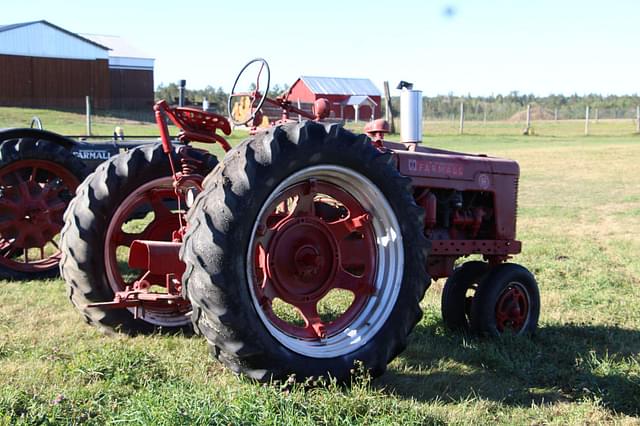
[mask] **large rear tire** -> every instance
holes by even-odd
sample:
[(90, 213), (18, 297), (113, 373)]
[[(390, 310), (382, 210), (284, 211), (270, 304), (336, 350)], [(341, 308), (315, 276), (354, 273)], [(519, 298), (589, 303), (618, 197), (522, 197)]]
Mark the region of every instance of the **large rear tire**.
[(86, 166), (68, 150), (49, 140), (31, 138), (7, 139), (0, 146), (0, 279), (23, 280), (32, 280), (56, 277), (59, 273), (58, 265), (60, 260), (59, 235), (63, 225), (63, 214), (67, 206), (75, 194), (76, 189), (86, 175)]
[(430, 281), (425, 267), (428, 245), (422, 231), (422, 211), (414, 201), (409, 180), (398, 173), (391, 155), (375, 148), (365, 136), (356, 136), (339, 126), (306, 122), (276, 127), (247, 140), (226, 155), (223, 164), (208, 177), (205, 189), (188, 215), (189, 227), (181, 253), (186, 269), (183, 279), (183, 288), (192, 303), (194, 325), (206, 338), (215, 357), (233, 371), (261, 381), (283, 380), (294, 374), (299, 379), (314, 377), (332, 377), (346, 382), (357, 360), (374, 376), (383, 374), (388, 363), (406, 347), (408, 335), (422, 315), (419, 304)]
[[(65, 214), (65, 226), (62, 232), (61, 247), (63, 254), (61, 262), (61, 274), (67, 283), (69, 297), (72, 303), (83, 315), (86, 321), (109, 333), (119, 331), (129, 334), (148, 333), (160, 330), (169, 331), (190, 331), (190, 306), (187, 302), (170, 305), (150, 302), (145, 303), (137, 316), (134, 308), (109, 309), (101, 307), (87, 307), (89, 303), (109, 302), (114, 299), (115, 292), (120, 291), (137, 279), (142, 271), (130, 270), (126, 264), (129, 246), (133, 240), (171, 241), (172, 232), (180, 228), (177, 210), (184, 207), (184, 203), (178, 204), (174, 191), (168, 158), (159, 144), (134, 148), (125, 153), (117, 155), (99, 166), (78, 189), (78, 193)], [(191, 155), (202, 161), (202, 167), (195, 173), (206, 174), (218, 163), (214, 156), (185, 147)], [(153, 284), (163, 286), (162, 277), (149, 277)], [(174, 152), (174, 161), (177, 165), (180, 157)]]

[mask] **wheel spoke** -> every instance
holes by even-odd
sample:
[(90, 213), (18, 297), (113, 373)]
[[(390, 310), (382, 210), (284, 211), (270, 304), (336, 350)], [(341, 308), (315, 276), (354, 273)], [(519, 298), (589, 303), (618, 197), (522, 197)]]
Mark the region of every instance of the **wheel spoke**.
[(133, 234), (122, 231), (124, 232), (117, 233), (114, 239), (115, 241), (116, 247), (121, 246), (130, 247), (134, 240), (142, 239), (144, 233), (137, 233)]
[(342, 270), (337, 273), (335, 278), (336, 288), (347, 290), (351, 292), (356, 296), (367, 296), (375, 294), (376, 290), (375, 287), (367, 275), (360, 277), (355, 276), (343, 270)]
[(343, 240), (352, 233), (352, 231), (347, 223), (350, 219), (343, 219), (338, 221), (326, 224), (330, 230), (335, 239), (339, 242)]
[(8, 247), (7, 247), (5, 252), (2, 253), (2, 256), (6, 258), (11, 258), (15, 255), (18, 250), (18, 248), (14, 246), (10, 246)]
[(31, 198), (30, 195), (28, 183), (23, 180), (20, 180), (18, 187), (19, 192), (23, 199), (23, 201), (29, 200)]
[(267, 304), (271, 306), (273, 301), (278, 295), (276, 290), (273, 285), (272, 281), (267, 277), (265, 276), (262, 283), (258, 289), (262, 296), (260, 302), (261, 305)]
[(310, 194), (300, 194), (297, 199), (296, 204), (292, 212), (292, 215), (297, 216), (315, 216), (315, 206), (313, 198), (313, 194), (309, 193)]
[(56, 202), (49, 205), (48, 209), (50, 213), (62, 212), (66, 209), (67, 205), (66, 203), (60, 200)]
[(42, 188), (41, 195), (43, 199), (51, 198), (59, 194), (64, 188), (64, 186), (59, 184), (56, 180), (48, 180)]
[(8, 199), (3, 197), (4, 198), (0, 198), (0, 209), (7, 209), (16, 212), (20, 210), (20, 206), (16, 203), (15, 203)]
[(326, 337), (326, 329), (325, 325), (320, 318), (319, 314), (317, 310), (317, 305), (315, 301), (307, 303), (296, 305), (296, 307), (302, 316), (305, 322), (305, 329), (310, 332), (314, 333), (316, 337), (321, 339)]
[(291, 214), (294, 216), (314, 216), (316, 215), (314, 199), (315, 195), (316, 182), (313, 178), (298, 185), (301, 191), (298, 192), (298, 197), (294, 208)]
[(156, 219), (163, 218), (167, 216), (172, 214), (171, 210), (165, 205), (164, 200), (163, 194), (165, 191), (162, 190), (158, 191), (151, 191), (148, 195), (152, 208), (156, 217)]
[(36, 166), (34, 166), (31, 171), (31, 173), (29, 179), (30, 182), (36, 182), (36, 177), (38, 169), (38, 167)]

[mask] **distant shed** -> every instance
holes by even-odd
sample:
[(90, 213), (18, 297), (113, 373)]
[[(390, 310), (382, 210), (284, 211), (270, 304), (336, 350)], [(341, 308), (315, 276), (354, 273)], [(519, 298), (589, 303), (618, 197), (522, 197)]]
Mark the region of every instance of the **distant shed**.
[(9, 106), (61, 108), (84, 108), (86, 95), (91, 96), (94, 107), (101, 109), (131, 109), (150, 108), (153, 103), (153, 59), (147, 56), (126, 58), (118, 55), (117, 37), (85, 36), (71, 32), (43, 20), (0, 26), (0, 105)]
[(81, 34), (86, 38), (109, 48), (109, 67), (111, 98), (112, 108), (119, 109), (137, 109), (152, 108), (154, 97), (154, 82), (153, 78), (154, 66), (154, 59), (132, 46), (125, 40), (116, 36)]
[(349, 120), (368, 120), (380, 117), (381, 113), (381, 93), (369, 79), (359, 78), (347, 78), (302, 76), (291, 86), (289, 99), (294, 102), (311, 103), (320, 98), (327, 98), (331, 105), (331, 117)]

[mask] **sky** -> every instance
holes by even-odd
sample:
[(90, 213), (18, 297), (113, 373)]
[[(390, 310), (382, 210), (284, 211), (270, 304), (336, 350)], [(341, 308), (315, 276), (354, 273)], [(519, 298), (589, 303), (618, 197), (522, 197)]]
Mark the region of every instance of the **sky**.
[(581, 1), (567, 0), (336, 0), (310, 1), (197, 0), (177, 2), (134, 0), (83, 1), (75, 0), (30, 0), (12, 1), (4, 0), (0, 17), (0, 25), (44, 19), (71, 32), (116, 35), (124, 38), (135, 47), (155, 58), (155, 86), (186, 79), (188, 88), (220, 87), (229, 92), (238, 71), (252, 58), (264, 57), (270, 65), (272, 84), (292, 84), (300, 75), (369, 78), (380, 88), (385, 80), (394, 88), (400, 80), (410, 81), (427, 96), (442, 94), (485, 96), (517, 92), (537, 95), (560, 94), (634, 94), (640, 92), (640, 0)]

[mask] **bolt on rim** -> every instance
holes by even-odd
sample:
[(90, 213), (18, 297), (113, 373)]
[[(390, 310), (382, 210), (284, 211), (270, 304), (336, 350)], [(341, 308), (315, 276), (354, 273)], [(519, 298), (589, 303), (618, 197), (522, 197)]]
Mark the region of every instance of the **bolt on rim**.
[(496, 306), (496, 326), (499, 332), (503, 333), (507, 331), (518, 333), (525, 329), (530, 317), (530, 296), (528, 291), (525, 286), (518, 282), (510, 282), (508, 286), (499, 294)]

